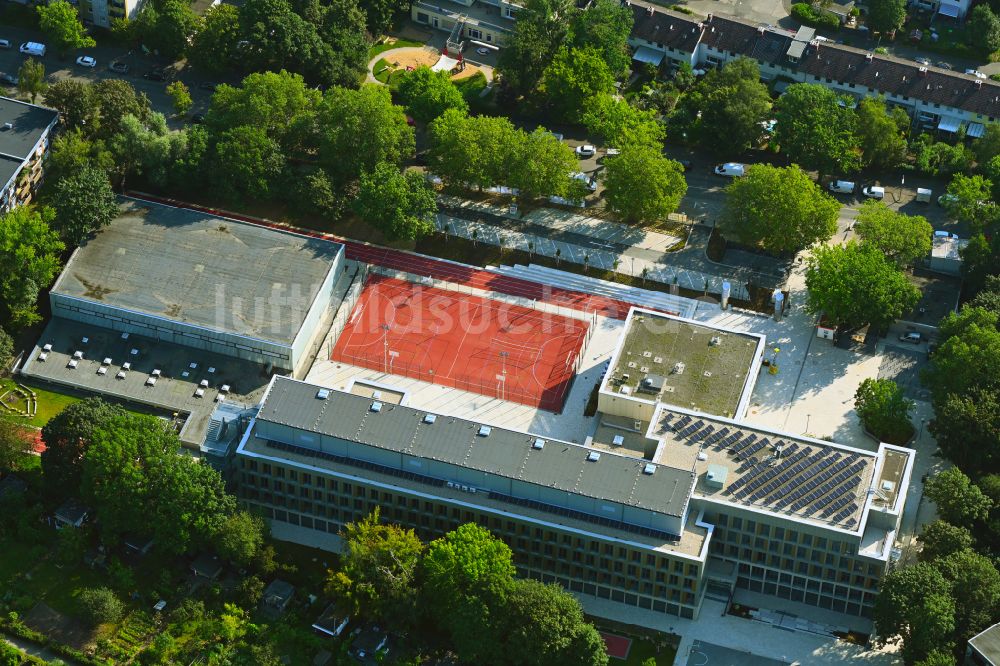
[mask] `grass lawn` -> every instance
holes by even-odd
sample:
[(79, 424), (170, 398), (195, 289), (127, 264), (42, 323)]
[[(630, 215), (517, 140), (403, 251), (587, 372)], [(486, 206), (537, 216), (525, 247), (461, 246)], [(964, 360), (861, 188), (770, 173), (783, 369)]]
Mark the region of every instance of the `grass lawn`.
[[(31, 426), (42, 427), (54, 416), (70, 404), (80, 401), (81, 397), (40, 388), (27, 382), (20, 382), (25, 386), (29, 387), (35, 392), (38, 402), (37, 412), (34, 417), (23, 421)], [(10, 379), (0, 379), (0, 394), (15, 387), (15, 382)]]
[(455, 81), (455, 85), (462, 93), (464, 98), (471, 103), (473, 100), (477, 99), (482, 91), (487, 85), (486, 75), (480, 71), (473, 76)]
[[(369, 62), (374, 58), (387, 51), (398, 48), (413, 47), (419, 47), (424, 45), (423, 42), (401, 39), (397, 39), (389, 43), (385, 43), (373, 45), (370, 49), (368, 58)], [(374, 68), (377, 72), (378, 67)]]
[(655, 657), (657, 666), (671, 666), (674, 662), (676, 654), (676, 649), (669, 645), (663, 648), (657, 656), (656, 646), (650, 641), (634, 639), (627, 660), (609, 659), (609, 665), (624, 664), (627, 666), (641, 666), (644, 661), (651, 657)]

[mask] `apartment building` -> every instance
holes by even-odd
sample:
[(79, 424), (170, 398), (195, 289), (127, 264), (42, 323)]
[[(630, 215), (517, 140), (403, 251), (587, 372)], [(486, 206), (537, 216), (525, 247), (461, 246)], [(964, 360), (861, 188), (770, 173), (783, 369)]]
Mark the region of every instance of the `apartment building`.
[(52, 131), (58, 120), (58, 111), (5, 97), (0, 97), (0, 214), (31, 201), (43, 179), (43, 169)]
[(105, 28), (110, 28), (112, 19), (124, 19), (133, 20), (144, 4), (146, 0), (79, 0), (78, 10), (81, 18), (90, 20), (94, 25)]
[(505, 37), (513, 30), (515, 15), (521, 6), (507, 0), (415, 0), (411, 6), (411, 18), (420, 24), (449, 33), (449, 47), (459, 50), (466, 42), (476, 45), (491, 47), (499, 47), (503, 45)]

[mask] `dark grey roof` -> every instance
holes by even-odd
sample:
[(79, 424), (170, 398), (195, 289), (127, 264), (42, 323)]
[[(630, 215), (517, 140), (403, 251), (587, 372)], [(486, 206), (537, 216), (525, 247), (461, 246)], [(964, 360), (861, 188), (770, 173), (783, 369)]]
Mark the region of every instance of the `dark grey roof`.
[(208, 553), (204, 553), (194, 560), (191, 565), (192, 571), (197, 575), (212, 579), (218, 576), (221, 572), (223, 568), (221, 560), (215, 555)]
[(267, 586), (264, 592), (264, 598), (280, 600), (280, 603), (286, 603), (294, 594), (295, 589), (293, 585), (281, 579), (276, 579)]
[(429, 459), (575, 494), (675, 516), (683, 516), (693, 483), (692, 472), (659, 465), (652, 475), (642, 472), (648, 461), (604, 452), (595, 462), (587, 459), (594, 449), (547, 438), (542, 448), (533, 447), (536, 436), (492, 426), (487, 436), (479, 435), (481, 424), (453, 417), (437, 416), (435, 423), (424, 423), (426, 411), (385, 403), (377, 413), (371, 410), (372, 399), (332, 389), (325, 400), (316, 397), (319, 387), (283, 377), (277, 377), (258, 414), (258, 419), (417, 457)]
[(0, 97), (0, 128), (8, 122), (12, 125), (12, 129), (0, 129), (0, 187), (6, 184), (29, 156), (33, 148), (58, 117), (57, 111), (5, 97)]
[(688, 52), (693, 52), (698, 43), (701, 33), (701, 25), (697, 20), (679, 13), (657, 8), (650, 12), (650, 5), (639, 3), (632, 3), (630, 7), (633, 13), (634, 21), (632, 31), (633, 36), (661, 45), (666, 48), (678, 49)]
[(292, 343), (322, 283), (342, 248), (340, 244), (246, 224), (203, 213), (147, 203), (123, 203), (121, 216), (75, 251), (52, 292), (219, 331), (286, 344)]
[(70, 498), (54, 512), (57, 519), (70, 524), (74, 524), (84, 519), (89, 514), (89, 509), (78, 500)]

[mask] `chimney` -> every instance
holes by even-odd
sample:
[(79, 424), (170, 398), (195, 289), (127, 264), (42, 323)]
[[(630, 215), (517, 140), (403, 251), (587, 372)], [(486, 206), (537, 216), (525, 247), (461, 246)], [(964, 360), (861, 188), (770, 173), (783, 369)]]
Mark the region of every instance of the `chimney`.
[(713, 14), (709, 13), (710, 14), (707, 14), (706, 22), (711, 23), (713, 19)]

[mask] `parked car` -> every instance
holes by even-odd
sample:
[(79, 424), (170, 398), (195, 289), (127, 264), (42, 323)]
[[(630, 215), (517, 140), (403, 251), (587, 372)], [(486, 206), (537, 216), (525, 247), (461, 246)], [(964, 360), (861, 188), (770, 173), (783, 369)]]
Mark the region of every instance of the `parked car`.
[(19, 81), (17, 77), (13, 75), (4, 72), (0, 72), (0, 84), (8, 86), (17, 86)]
[(852, 194), (855, 190), (856, 186), (855, 182), (843, 180), (835, 180), (829, 183), (828, 188), (830, 192), (844, 194)]
[(587, 175), (586, 173), (580, 172), (570, 175), (573, 179), (584, 183), (589, 191), (594, 192), (597, 190), (597, 183), (596, 179)]
[(923, 335), (918, 332), (911, 331), (901, 334), (898, 338), (900, 342), (904, 342), (914, 344), (920, 344), (923, 340)]
[(934, 237), (940, 238), (944, 238), (959, 239), (958, 235), (947, 231), (941, 230), (934, 230)]
[(878, 186), (867, 186), (863, 188), (862, 192), (864, 196), (870, 198), (880, 200), (884, 199), (885, 193), (884, 187)]
[(76, 59), (76, 65), (83, 67), (92, 68), (96, 67), (97, 62), (96, 59), (90, 56), (81, 56)]
[(143, 78), (148, 80), (155, 81), (165, 81), (166, 77), (164, 71), (160, 69), (154, 69), (144, 73)]
[(19, 50), (23, 54), (42, 57), (46, 54), (46, 47), (44, 44), (33, 42), (27, 42), (20, 45)]
[(109, 64), (108, 68), (110, 71), (121, 74), (127, 74), (129, 70), (128, 64), (118, 61), (113, 61)]
[(5, 39), (0, 39), (0, 49), (8, 49), (12, 48), (12, 44), (9, 40)]
[(949, 70), (949, 71), (953, 70), (953, 66), (949, 63), (944, 61), (937, 61), (936, 66), (942, 69)]
[(916, 62), (921, 65), (925, 66), (929, 66), (933, 63), (928, 58), (924, 57), (917, 57), (919, 58), (915, 58), (915, 63)]
[(967, 69), (963, 72), (968, 75), (972, 75), (979, 79), (984, 79), (988, 78), (986, 74), (975, 69)]
[(715, 166), (714, 171), (716, 175), (727, 177), (741, 177), (745, 175), (746, 165), (739, 163), (726, 163)]
[(205, 118), (204, 114), (200, 113), (196, 113), (191, 116), (191, 122), (194, 124), (201, 124), (204, 122)]
[(575, 153), (578, 158), (588, 158), (593, 157), (596, 153), (596, 147), (589, 144), (585, 144), (577, 147), (576, 146)]

